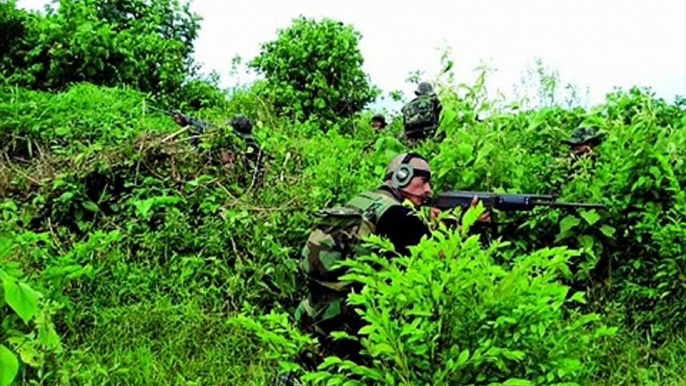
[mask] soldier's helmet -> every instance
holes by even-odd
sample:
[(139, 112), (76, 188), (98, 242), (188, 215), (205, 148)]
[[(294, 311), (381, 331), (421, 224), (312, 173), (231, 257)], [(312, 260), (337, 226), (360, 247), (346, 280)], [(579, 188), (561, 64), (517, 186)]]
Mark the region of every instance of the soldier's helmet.
[(246, 117), (241, 115), (236, 115), (229, 123), (229, 125), (232, 126), (235, 131), (240, 135), (250, 134), (252, 131), (252, 125), (250, 121)]
[(591, 127), (579, 127), (573, 131), (570, 139), (561, 140), (563, 141), (561, 142), (570, 146), (589, 145), (595, 146), (599, 145), (602, 141), (602, 137), (598, 135), (595, 129)]
[(387, 125), (387, 124), (384, 116), (380, 114), (377, 114), (372, 117), (372, 122), (379, 122), (383, 128), (384, 127)]
[(417, 90), (415, 92), (416, 95), (428, 95), (433, 93), (433, 88), (431, 84), (427, 82), (421, 82), (418, 86)]

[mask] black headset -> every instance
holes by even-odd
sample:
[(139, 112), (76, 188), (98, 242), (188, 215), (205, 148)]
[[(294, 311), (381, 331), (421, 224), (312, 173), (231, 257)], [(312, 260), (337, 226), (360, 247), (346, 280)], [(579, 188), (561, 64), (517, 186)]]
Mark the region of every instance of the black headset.
[(427, 159), (416, 153), (408, 153), (403, 159), (398, 167), (394, 170), (388, 172), (383, 180), (391, 179), (394, 188), (399, 189), (403, 189), (409, 185), (414, 177), (421, 176), (428, 178), (431, 178), (431, 173), (426, 170), (418, 170), (408, 163), (413, 159), (421, 159), (425, 161)]

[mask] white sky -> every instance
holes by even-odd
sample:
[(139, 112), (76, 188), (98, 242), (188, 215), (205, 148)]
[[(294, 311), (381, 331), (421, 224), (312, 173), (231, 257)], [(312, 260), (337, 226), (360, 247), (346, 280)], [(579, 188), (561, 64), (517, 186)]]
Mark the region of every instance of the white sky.
[[(429, 78), (439, 70), (441, 47), (450, 45), (459, 81), (472, 81), (474, 68), (484, 59), (498, 71), (489, 78), (489, 90), (499, 89), (509, 95), (535, 57), (541, 57), (545, 65), (559, 71), (562, 82), (589, 88), (590, 103), (602, 102), (604, 95), (615, 87), (651, 86), (658, 95), (672, 101), (675, 95), (686, 95), (686, 0), (454, 0), (414, 2), (399, 0), (290, 0), (286, 1), (250, 0), (193, 0), (192, 9), (204, 17), (199, 37), (195, 42), (196, 59), (203, 64), (205, 72), (218, 71), (225, 87), (254, 78), (241, 72), (239, 79), (230, 77), (231, 59), (238, 54), (246, 61), (258, 55), (261, 43), (275, 38), (277, 28), (287, 27), (293, 18), (302, 15), (309, 17), (331, 17), (353, 26), (362, 33), (361, 49), (365, 60), (364, 67), (373, 82), (385, 92), (401, 90), (409, 96), (414, 88), (405, 82), (410, 71), (424, 70)], [(47, 0), (19, 0), (19, 5), (26, 8), (42, 8)]]

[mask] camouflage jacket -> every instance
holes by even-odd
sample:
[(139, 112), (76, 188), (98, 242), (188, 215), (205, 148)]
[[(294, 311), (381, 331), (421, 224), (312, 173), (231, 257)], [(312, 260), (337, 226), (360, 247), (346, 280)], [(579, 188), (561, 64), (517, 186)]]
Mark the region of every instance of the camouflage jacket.
[(415, 98), (405, 105), (402, 109), (404, 127), (406, 133), (411, 133), (425, 131), (434, 131), (438, 128), (440, 120), (440, 115), (442, 111), (442, 106), (436, 94), (431, 94), (427, 95), (420, 95)]
[(341, 282), (339, 278), (346, 273), (345, 267), (337, 268), (331, 267), (338, 261), (367, 253), (360, 245), (350, 238), (351, 232), (360, 237), (375, 233), (378, 220), (391, 207), (402, 204), (394, 195), (382, 190), (374, 190), (359, 194), (348, 202), (345, 206), (324, 211), (326, 214), (310, 235), (302, 253), (301, 268), (307, 280), (308, 288), (308, 296), (300, 304), (296, 312), (296, 318), (305, 329), (320, 333), (328, 333), (332, 325), (338, 330), (346, 330), (350, 333), (354, 333), (349, 319), (357, 317), (345, 303), (346, 298), (353, 288), (350, 284)]

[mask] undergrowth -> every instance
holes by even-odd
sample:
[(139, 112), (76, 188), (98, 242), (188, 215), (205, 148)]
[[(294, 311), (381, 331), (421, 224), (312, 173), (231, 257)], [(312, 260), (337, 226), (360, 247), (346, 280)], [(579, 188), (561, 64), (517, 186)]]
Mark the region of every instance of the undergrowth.
[[(442, 143), (427, 142), (414, 149), (427, 157), (434, 172), (434, 189), (559, 194), (560, 200), (605, 203), (607, 210), (538, 209), (529, 213), (496, 213), (500, 225), (491, 247), (485, 248), (467, 234), (445, 229), (415, 248), (411, 257), (384, 260), (370, 255), (350, 263), (350, 279), (367, 284), (363, 292), (351, 296), (369, 325), (363, 332), (363, 344), (372, 361), (363, 367), (328, 357), (319, 370), (300, 370), (297, 356), (318, 350), (316, 342), (296, 328), (291, 314), (306, 291), (297, 261), (317, 211), (344, 202), (358, 192), (379, 185), (388, 161), (407, 147), (397, 139), (402, 122), (389, 115), (389, 128), (378, 132), (369, 126), (370, 111), (346, 112), (340, 120), (318, 100), (314, 112), (290, 111), (301, 119), (295, 123), (280, 113), (279, 97), (293, 98), (288, 76), (280, 80), (278, 93), (266, 81), (234, 90), (229, 99), (192, 113), (212, 124), (196, 144), (170, 118), (155, 111), (150, 95), (124, 86), (112, 88), (77, 82), (59, 92), (29, 90), (4, 81), (0, 87), (0, 302), (0, 385), (16, 384), (156, 384), (201, 385), (234, 384), (268, 385), (279, 371), (294, 371), (304, 379), (340, 384), (669, 385), (683, 384), (686, 247), (686, 192), (686, 112), (683, 98), (671, 104), (640, 88), (610, 93), (603, 104), (587, 109), (550, 103), (534, 109), (489, 97), (484, 88), (485, 71), (474, 85), (456, 84), (449, 70), (434, 81), (445, 109), (440, 128), (448, 134)], [(561, 141), (580, 125), (595, 126), (606, 137), (593, 158), (572, 163)], [(242, 159), (246, 144), (224, 122), (238, 112), (252, 119), (255, 137), (268, 156), (261, 171)], [(358, 71), (351, 71), (365, 88), (349, 105), (361, 105), (373, 91)], [(323, 81), (317, 81), (327, 99), (347, 103)], [(219, 162), (226, 151), (236, 156), (234, 163)], [(317, 37), (317, 24), (307, 23)], [(311, 47), (324, 51), (326, 43)]]

